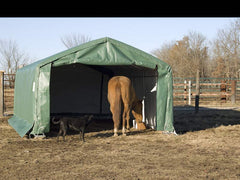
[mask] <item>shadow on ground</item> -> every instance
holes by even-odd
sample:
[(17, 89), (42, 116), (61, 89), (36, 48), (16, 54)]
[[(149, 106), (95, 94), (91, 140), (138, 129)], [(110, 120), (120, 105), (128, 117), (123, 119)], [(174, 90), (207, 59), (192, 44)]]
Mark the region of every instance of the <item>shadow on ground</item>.
[[(177, 134), (183, 134), (188, 132), (204, 130), (221, 126), (222, 125), (226, 126), (231, 125), (236, 125), (240, 124), (240, 111), (238, 108), (226, 109), (213, 108), (201, 107), (196, 115), (194, 107), (184, 106), (174, 106), (174, 126)], [(96, 119), (88, 126), (85, 132), (100, 132), (93, 135), (96, 137), (109, 137), (113, 136), (113, 131), (108, 131), (113, 129), (113, 121), (110, 119), (104, 119), (98, 120)], [(50, 133), (48, 133), (47, 137), (56, 137), (59, 129), (59, 125), (55, 125), (51, 124), (51, 129)], [(126, 134), (129, 135), (134, 135), (145, 132), (147, 131), (140, 131), (132, 130)], [(69, 130), (67, 133), (69, 135), (78, 134), (78, 132)], [(121, 135), (121, 128), (119, 128), (119, 135)], [(146, 130), (150, 131), (151, 129)], [(130, 126), (131, 128), (131, 123)]]
[[(101, 138), (112, 137), (114, 133), (113, 132), (113, 123), (112, 119), (94, 119), (85, 130), (85, 133), (91, 132), (95, 132), (96, 133), (92, 136), (94, 137)], [(48, 132), (47, 137), (56, 137), (58, 133), (59, 129), (59, 124), (55, 125), (51, 123), (50, 128), (51, 129), (49, 133)], [(132, 129), (128, 132), (126, 132), (127, 136), (130, 135), (132, 136), (135, 135), (152, 131), (155, 131), (151, 129), (142, 130), (138, 130), (131, 128)], [(72, 135), (79, 134), (79, 132), (68, 129), (67, 134), (68, 135)], [(118, 134), (120, 136), (122, 135), (122, 131), (121, 129), (122, 125), (120, 123)], [(132, 127), (132, 124), (130, 120), (130, 127)]]
[(191, 107), (177, 106), (179, 107), (174, 107), (174, 125), (175, 129), (178, 134), (183, 134), (187, 132), (203, 130), (207, 129), (212, 128), (218, 127), (222, 125), (226, 126), (231, 125), (235, 125), (240, 124), (240, 111), (236, 109), (238, 108), (232, 109), (225, 109), (209, 108), (203, 107), (205, 108), (200, 108), (198, 113), (196, 114), (194, 109), (195, 108)]
[[(113, 121), (110, 119), (102, 120), (104, 119), (98, 120), (100, 119), (94, 119), (88, 126), (85, 130), (85, 133), (91, 132), (95, 132), (111, 130), (113, 129)], [(48, 137), (56, 137), (58, 133), (59, 129), (59, 124), (54, 125), (51, 121), (50, 128), (50, 132), (48, 133), (47, 134)], [(70, 135), (79, 134), (79, 132), (69, 129), (67, 131), (67, 135)], [(107, 133), (106, 136), (110, 136), (114, 134), (112, 133)]]

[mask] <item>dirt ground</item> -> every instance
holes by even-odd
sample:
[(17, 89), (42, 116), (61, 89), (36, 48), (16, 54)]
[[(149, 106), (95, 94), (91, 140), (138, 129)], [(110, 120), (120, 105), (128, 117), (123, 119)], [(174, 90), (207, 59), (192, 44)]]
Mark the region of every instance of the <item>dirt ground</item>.
[(0, 120), (0, 179), (55, 179), (112, 180), (125, 179), (123, 180), (177, 179), (240, 179), (240, 112), (236, 110), (217, 110), (207, 109), (200, 111), (197, 115), (192, 111), (184, 110), (176, 110), (174, 114), (175, 120), (175, 128), (178, 135), (167, 134), (149, 129), (140, 132), (132, 130), (127, 136), (123, 136), (113, 137), (112, 122), (107, 123), (94, 122), (90, 125), (85, 135), (86, 143), (79, 141), (79, 135), (72, 133), (66, 136), (66, 142), (63, 142), (61, 137), (59, 143), (56, 138), (57, 131), (53, 131), (48, 135), (47, 139), (32, 139), (22, 138), (17, 134), (13, 128), (8, 125), (6, 119)]

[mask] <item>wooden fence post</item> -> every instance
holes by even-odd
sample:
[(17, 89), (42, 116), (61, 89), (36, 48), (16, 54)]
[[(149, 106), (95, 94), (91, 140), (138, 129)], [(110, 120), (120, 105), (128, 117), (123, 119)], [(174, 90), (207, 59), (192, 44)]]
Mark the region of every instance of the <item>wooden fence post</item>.
[(231, 100), (232, 104), (235, 104), (236, 102), (236, 83), (237, 81), (236, 80), (232, 80), (231, 83)]
[(187, 80), (184, 80), (184, 104), (187, 105)]
[(220, 89), (221, 95), (220, 94), (221, 98), (221, 102), (226, 103), (226, 96), (227, 98), (226, 94), (223, 93), (226, 93), (226, 81), (224, 80), (221, 81)]
[(3, 117), (4, 113), (4, 71), (0, 70), (0, 117)]
[(199, 109), (199, 103), (200, 89), (200, 72), (198, 68), (196, 75), (196, 88), (195, 103), (195, 113), (198, 113)]
[(188, 104), (190, 107), (191, 103), (191, 79), (189, 82), (189, 87), (188, 96), (189, 100)]

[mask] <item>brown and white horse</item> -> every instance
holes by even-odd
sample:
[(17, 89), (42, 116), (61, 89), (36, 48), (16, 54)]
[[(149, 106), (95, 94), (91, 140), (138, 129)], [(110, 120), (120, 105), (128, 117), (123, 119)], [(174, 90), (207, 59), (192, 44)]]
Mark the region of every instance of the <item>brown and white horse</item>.
[(130, 111), (132, 108), (132, 113), (136, 120), (138, 127), (138, 129), (146, 129), (146, 127), (142, 122), (142, 103), (141, 101), (137, 99), (135, 91), (131, 83), (130, 79), (124, 76), (114, 76), (109, 80), (108, 85), (108, 100), (110, 104), (110, 109), (112, 113), (112, 117), (114, 124), (114, 136), (118, 136), (117, 132), (119, 127), (120, 122), (121, 110), (121, 103), (123, 103), (124, 109), (123, 108), (122, 121), (122, 134), (126, 136), (125, 129), (125, 125), (127, 119), (127, 127), (128, 131), (130, 129), (129, 124), (130, 115)]

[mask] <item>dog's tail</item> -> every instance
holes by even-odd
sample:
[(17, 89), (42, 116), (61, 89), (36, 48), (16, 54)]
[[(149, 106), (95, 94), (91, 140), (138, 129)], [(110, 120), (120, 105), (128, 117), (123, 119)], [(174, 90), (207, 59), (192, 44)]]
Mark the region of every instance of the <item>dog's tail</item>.
[(59, 124), (60, 123), (60, 119), (56, 120), (55, 121), (56, 117), (53, 117), (52, 119), (52, 123), (55, 124)]
[(90, 115), (85, 115), (86, 119), (88, 117), (87, 121), (86, 122), (86, 127), (93, 121), (93, 117), (95, 116), (92, 115), (88, 116)]

